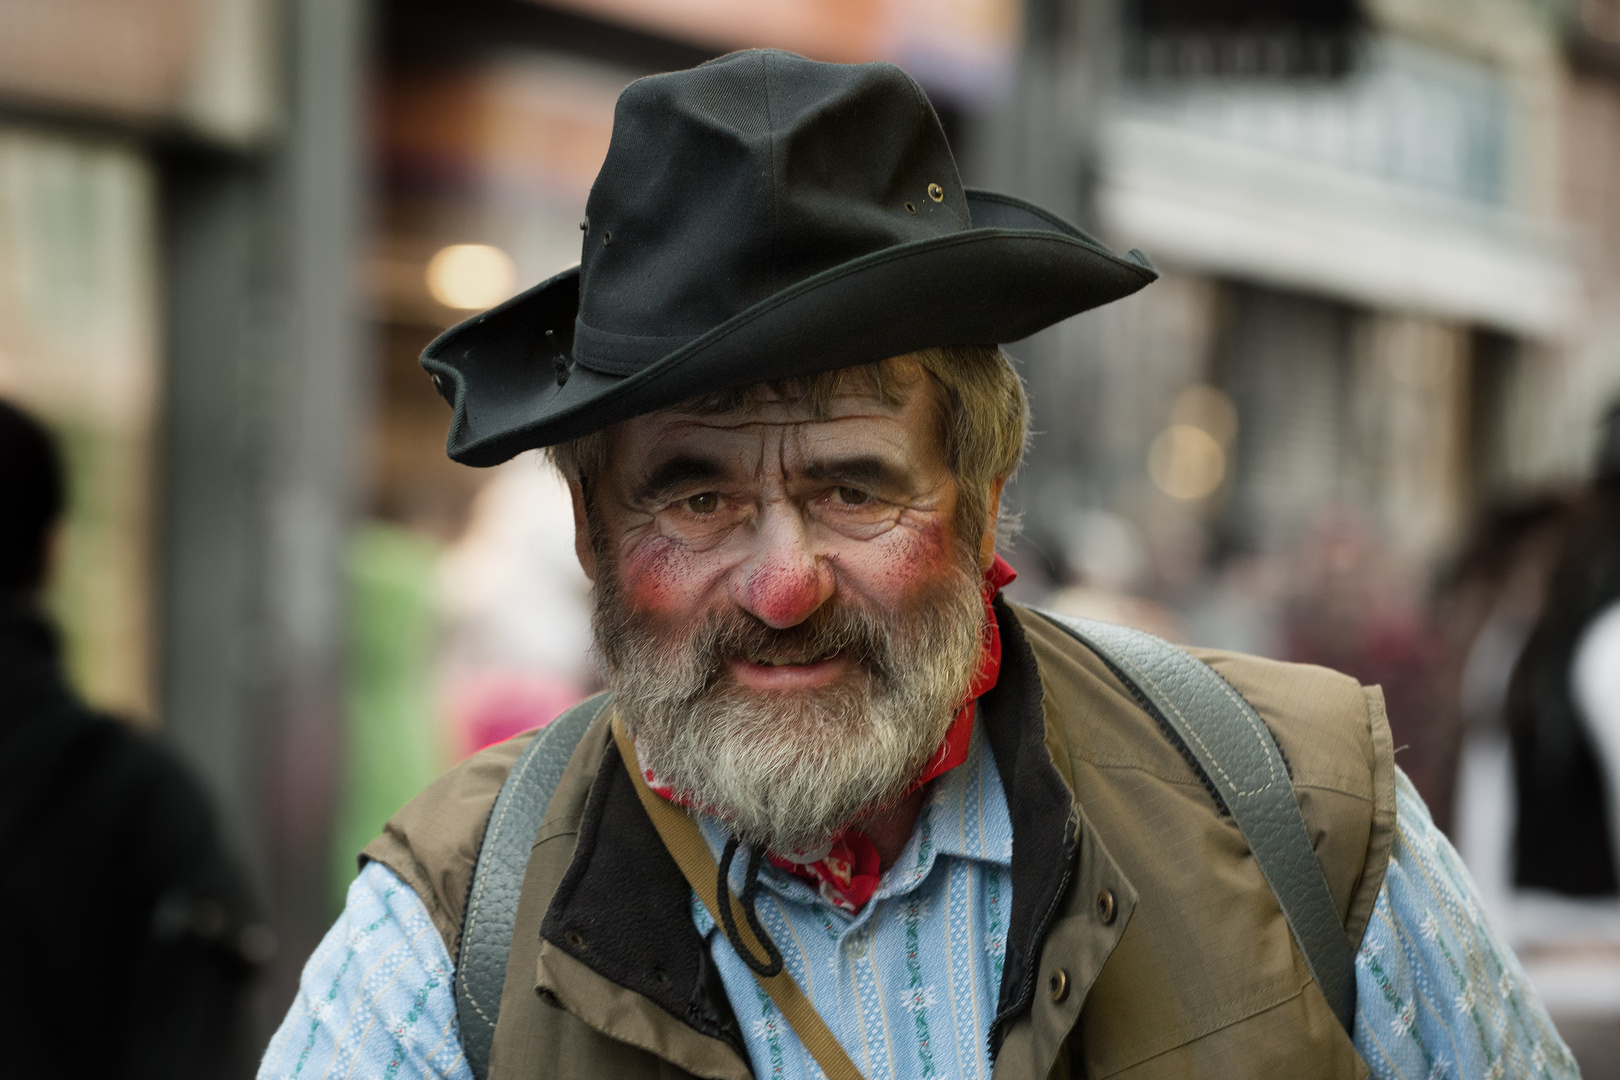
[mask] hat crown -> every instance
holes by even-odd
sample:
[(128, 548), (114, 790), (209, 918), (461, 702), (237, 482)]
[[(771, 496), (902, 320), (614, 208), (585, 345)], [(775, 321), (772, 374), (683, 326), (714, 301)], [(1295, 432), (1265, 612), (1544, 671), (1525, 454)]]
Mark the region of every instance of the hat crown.
[(619, 97), (609, 151), (588, 199), (573, 353), (578, 362), (607, 374), (631, 374), (779, 291), (865, 255), (971, 228), (970, 214), (956, 166), (934, 110), (916, 82), (892, 64), (822, 64), (787, 52), (750, 49), (689, 70), (648, 77), (631, 84)]

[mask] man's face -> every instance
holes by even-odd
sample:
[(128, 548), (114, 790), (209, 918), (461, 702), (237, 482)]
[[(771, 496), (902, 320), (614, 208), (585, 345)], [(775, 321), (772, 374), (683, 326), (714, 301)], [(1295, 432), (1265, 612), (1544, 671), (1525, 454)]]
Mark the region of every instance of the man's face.
[(743, 411), (711, 416), (671, 410), (630, 420), (609, 432), (606, 470), (590, 479), (591, 523), (576, 491), (581, 557), (599, 587), (597, 633), (621, 711), (654, 771), (689, 798), (726, 818), (744, 839), (787, 850), (815, 847), (872, 802), (896, 799), (942, 738), (975, 666), (983, 620), (975, 552), (954, 530), (958, 491), (946, 459), (939, 384), (913, 364), (897, 404), (887, 404), (864, 382), (852, 378), (819, 420), (807, 405), (772, 399)]

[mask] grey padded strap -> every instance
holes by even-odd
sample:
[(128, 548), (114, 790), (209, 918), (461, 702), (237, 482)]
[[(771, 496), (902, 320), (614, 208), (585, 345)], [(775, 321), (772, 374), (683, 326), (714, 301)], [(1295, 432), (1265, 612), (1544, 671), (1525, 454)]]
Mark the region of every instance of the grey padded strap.
[(1130, 628), (1039, 611), (1041, 615), (1094, 651), (1180, 741), (1184, 750), (1196, 760), (1226, 805), (1270, 885), (1315, 980), (1343, 1027), (1352, 1034), (1356, 994), (1353, 950), (1335, 908), (1324, 873), (1316, 859), (1282, 756), (1265, 724), (1250, 705), (1217, 672), (1187, 652), (1152, 635)]
[(492, 809), (482, 841), (465, 911), (454, 982), (461, 1037), (465, 1055), (475, 1077), (482, 1080), (488, 1075), (489, 1057), (498, 1017), (516, 913), (531, 850), (553, 794), (578, 743), (608, 701), (607, 693), (594, 696), (560, 715), (538, 733), (513, 766)]

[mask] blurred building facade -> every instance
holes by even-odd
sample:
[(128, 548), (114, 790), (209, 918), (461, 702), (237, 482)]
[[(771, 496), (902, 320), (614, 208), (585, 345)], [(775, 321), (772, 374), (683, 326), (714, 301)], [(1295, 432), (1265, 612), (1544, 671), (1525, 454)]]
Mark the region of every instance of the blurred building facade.
[(211, 778), (283, 938), (265, 1016), (278, 1015), (352, 868), (352, 853), (397, 805), (461, 753), (547, 719), (595, 686), (587, 639), (588, 585), (574, 564), (566, 495), (533, 454), (488, 473), (451, 465), (442, 454), (448, 413), (415, 361), (442, 329), (577, 262), (585, 197), (607, 147), (616, 95), (632, 79), (756, 44), (842, 61), (895, 60), (916, 74), (936, 103), (968, 183), (1024, 194), (1157, 261), (1165, 278), (1138, 296), (1013, 346), (1031, 388), (1038, 439), (1009, 499), (1025, 520), (1013, 557), (1024, 596), (1140, 624), (1183, 640), (1335, 664), (1386, 686), (1405, 764), (1446, 821), (1464, 712), (1452, 685), (1488, 611), (1437, 626), (1426, 611), (1430, 585), (1485, 506), (1583, 475), (1598, 414), (1620, 388), (1620, 0), (1220, 0), (857, 0), (462, 0), (0, 0), (0, 388), (49, 416), (70, 451), (77, 498), (56, 609), (68, 628), (76, 674), (91, 697), (168, 732)]
[[(1076, 208), (1112, 244), (1146, 249), (1166, 273), (1158, 286), (1025, 345), (1041, 437), (1014, 494), (1026, 517), (1025, 563), (1040, 577), (1073, 586), (1059, 598), (1081, 610), (1108, 611), (1108, 591), (1142, 593), (1158, 603), (1155, 624), (1198, 642), (1329, 664), (1385, 686), (1405, 766), (1448, 826), (1461, 721), (1447, 683), (1447, 642), (1427, 614), (1429, 589), (1483, 508), (1535, 488), (1568, 484), (1587, 472), (1603, 406), (1620, 391), (1613, 277), (1614, 41), (1607, 6), (1405, 0), (1360, 4), (1196, 4), (1143, 0), (1115, 11), (1115, 46), (1092, 80), (1101, 100), (1071, 173), (1088, 204)], [(980, 162), (1017, 190), (1028, 155), (999, 152)]]

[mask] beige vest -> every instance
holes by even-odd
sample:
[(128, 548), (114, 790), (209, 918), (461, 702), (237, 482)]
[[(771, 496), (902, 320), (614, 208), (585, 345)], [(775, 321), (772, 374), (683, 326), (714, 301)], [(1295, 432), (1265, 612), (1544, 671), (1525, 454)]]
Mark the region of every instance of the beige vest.
[[(1367, 1071), (1312, 980), (1267, 884), (1232, 820), (1221, 815), (1191, 767), (1093, 653), (1039, 617), (1015, 608), (1040, 672), (1047, 753), (1075, 798), (1081, 852), (1068, 893), (1041, 941), (1035, 1003), (1007, 1032), (995, 1066), (995, 1080), (1049, 1077), (1366, 1077)], [(520, 902), (491, 1064), (491, 1077), (705, 1077), (747, 1080), (751, 1068), (728, 1044), (704, 1034), (538, 937), (548, 902), (573, 860), (581, 815), (610, 737), (600, 721), (582, 739), (535, 840)], [(1324, 669), (1195, 649), (1251, 702), (1270, 727), (1290, 767), (1305, 821), (1350, 940), (1359, 941), (1371, 916), (1395, 834), (1394, 758), (1380, 692)], [(443, 777), (394, 817), (363, 855), (386, 864), (415, 889), (455, 957), (463, 907), (485, 821), (507, 772), (528, 741), (522, 737), (477, 755)]]

